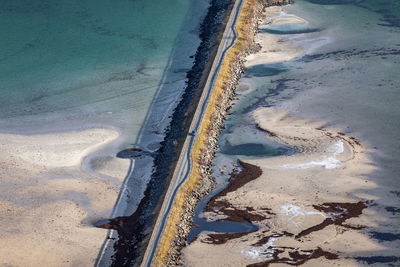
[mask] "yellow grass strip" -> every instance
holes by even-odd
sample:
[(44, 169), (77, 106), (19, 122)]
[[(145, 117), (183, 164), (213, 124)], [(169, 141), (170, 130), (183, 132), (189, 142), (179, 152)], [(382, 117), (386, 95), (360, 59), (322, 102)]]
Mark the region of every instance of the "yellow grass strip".
[(252, 21), (257, 6), (268, 0), (244, 0), (235, 28), (238, 36), (234, 45), (226, 54), (220, 69), (215, 85), (211, 94), (210, 99), (203, 117), (202, 122), (194, 143), (191, 155), (192, 168), (187, 182), (182, 187), (177, 194), (174, 204), (170, 212), (169, 218), (161, 240), (155, 257), (153, 261), (153, 266), (164, 266), (178, 231), (178, 225), (185, 209), (186, 200), (197, 187), (201, 184), (202, 174), (200, 167), (202, 164), (201, 160), (202, 155), (206, 148), (211, 126), (216, 109), (218, 103), (224, 93), (227, 83), (231, 78), (232, 74), (231, 68), (241, 54), (251, 46), (253, 41), (253, 34), (250, 29)]

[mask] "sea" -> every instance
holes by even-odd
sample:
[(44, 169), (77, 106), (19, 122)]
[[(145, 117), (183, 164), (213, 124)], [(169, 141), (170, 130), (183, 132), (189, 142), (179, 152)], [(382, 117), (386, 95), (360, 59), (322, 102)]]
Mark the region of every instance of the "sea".
[(187, 72), (193, 64), (193, 57), (200, 42), (198, 34), (201, 19), (205, 14), (209, 1), (174, 0), (164, 1), (125, 0), (109, 1), (105, 0), (61, 1), (4, 0), (0, 2), (0, 128), (2, 132), (43, 132), (66, 128), (77, 128), (98, 126), (115, 127), (122, 131), (124, 139), (119, 148), (124, 148), (133, 143), (139, 143), (143, 135), (143, 125), (151, 125), (147, 132), (161, 133), (164, 126), (169, 122), (165, 119), (170, 113), (183, 90)]
[[(99, 127), (116, 129), (122, 134), (114, 149), (115, 153), (135, 146), (150, 152), (158, 148), (172, 112), (184, 90), (187, 72), (191, 69), (194, 55), (200, 42), (198, 35), (200, 23), (205, 14), (209, 0), (170, 0), (166, 1), (146, 0), (58, 0), (0, 0), (0, 132), (25, 134), (54, 132)], [(216, 166), (228, 166), (240, 156), (272, 156), (291, 152), (284, 148), (265, 139), (265, 133), (257, 132), (250, 113), (261, 106), (273, 106), (288, 109), (296, 116), (325, 121), (328, 126), (340, 127), (344, 133), (355, 136), (374, 151), (372, 155), (379, 169), (369, 176), (381, 187), (377, 191), (392, 200), (380, 202), (382, 216), (400, 222), (400, 2), (395, 0), (295, 0), (293, 5), (285, 7), (285, 11), (308, 21), (309, 28), (286, 27), (269, 30), (274, 33), (294, 40), (301, 35), (302, 44), (308, 48), (306, 54), (291, 61), (246, 69), (243, 78), (252, 79), (253, 91), (242, 95), (240, 91), (245, 89), (242, 83), (238, 91), (238, 99), (227, 120), (225, 129), (220, 136), (220, 147), (215, 160)], [(372, 259), (370, 263), (397, 263), (400, 259), (394, 257)], [(393, 229), (392, 237), (393, 247), (399, 246), (399, 229)], [(220, 189), (226, 185), (227, 176), (216, 177)], [(148, 181), (149, 176), (137, 181), (143, 185)], [(140, 199), (135, 199), (130, 207), (135, 207)], [(251, 131), (253, 135), (242, 134)]]
[[(154, 0), (80, 1), (59, 1), (5, 0), (0, 3), (0, 132), (30, 134), (82, 129), (95, 127), (115, 129), (122, 134), (112, 151), (115, 155), (122, 150), (135, 147), (150, 151), (156, 150), (163, 139), (163, 131), (169, 123), (169, 117), (181, 96), (185, 87), (186, 75), (193, 65), (193, 57), (200, 43), (199, 28), (208, 6), (208, 1), (180, 0), (158, 1)], [(145, 177), (141, 183), (145, 184), (150, 177)]]
[[(127, 158), (119, 152), (135, 149), (144, 153), (136, 160), (129, 157), (131, 163), (121, 178), (121, 193), (115, 201), (114, 208), (106, 218), (90, 217), (85, 219), (79, 227), (92, 227), (96, 220), (132, 214), (136, 209), (150, 180), (153, 164), (151, 155), (159, 148), (174, 109), (179, 102), (186, 87), (188, 71), (192, 69), (196, 52), (200, 44), (200, 28), (210, 3), (208, 0), (117, 0), (113, 1), (107, 0), (0, 0), (0, 133), (29, 135), (99, 128), (111, 129), (119, 132), (120, 136), (101, 156), (89, 155), (84, 159), (81, 170), (102, 180), (102, 175), (94, 171), (90, 166), (110, 162), (115, 158)], [(105, 242), (109, 242), (108, 231), (102, 228)], [(98, 244), (93, 254), (98, 253), (102, 244)], [(109, 164), (109, 168), (120, 168)], [(65, 173), (73, 177), (74, 173)]]

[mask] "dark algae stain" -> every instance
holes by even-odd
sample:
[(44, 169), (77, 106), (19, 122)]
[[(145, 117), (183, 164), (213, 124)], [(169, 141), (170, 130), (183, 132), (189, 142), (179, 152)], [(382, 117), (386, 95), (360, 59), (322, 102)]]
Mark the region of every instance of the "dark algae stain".
[(257, 129), (266, 133), (270, 136), (273, 137), (277, 137), (277, 134), (268, 130), (267, 130), (263, 128), (258, 124), (256, 124), (256, 127)]
[[(247, 267), (261, 267), (268, 266), (273, 263), (283, 263), (296, 266), (301, 265), (312, 259), (320, 258), (323, 257), (329, 260), (339, 259), (339, 255), (324, 250), (319, 247), (314, 250), (298, 250), (294, 248), (286, 248), (288, 247), (280, 249), (278, 248), (272, 253), (272, 259), (262, 262), (247, 265)], [(290, 250), (288, 251), (289, 257), (280, 257), (280, 254), (286, 250)]]
[[(340, 257), (336, 254), (331, 252), (326, 251), (319, 247), (312, 249), (303, 250), (294, 247), (274, 246), (271, 245), (267, 247), (266, 246), (271, 239), (272, 238), (276, 239), (282, 237), (292, 237), (295, 235), (285, 231), (282, 233), (274, 233), (274, 234), (262, 237), (260, 240), (253, 244), (253, 246), (260, 247), (265, 246), (264, 251), (259, 254), (266, 257), (269, 259), (264, 261), (257, 263), (246, 265), (249, 267), (268, 266), (273, 263), (285, 263), (291, 265), (301, 265), (312, 259), (323, 257), (329, 260), (337, 259)], [(288, 256), (282, 256), (285, 251)]]
[(317, 225), (308, 228), (302, 231), (296, 235), (296, 239), (306, 236), (313, 232), (321, 230), (330, 225), (337, 225), (352, 229), (358, 230), (363, 228), (363, 226), (353, 226), (345, 224), (344, 225), (345, 221), (351, 218), (355, 218), (361, 215), (363, 210), (367, 207), (364, 202), (360, 202), (354, 203), (325, 203), (321, 205), (313, 205), (314, 209), (329, 214), (329, 218), (327, 218), (321, 223)]
[(237, 233), (224, 233), (208, 234), (206, 238), (201, 241), (201, 242), (216, 245), (223, 244), (230, 240), (240, 238), (256, 231), (251, 231), (253, 232)]
[(261, 246), (267, 243), (270, 239), (271, 238), (277, 238), (286, 236), (291, 237), (295, 235), (286, 231), (285, 231), (281, 234), (277, 233), (271, 234), (273, 235), (264, 236), (259, 240), (255, 243), (251, 245), (254, 246)]
[[(224, 244), (231, 240), (245, 237), (251, 233), (256, 240), (251, 246), (260, 248), (260, 255), (266, 258), (264, 261), (246, 266), (268, 266), (273, 263), (285, 263), (291, 265), (301, 265), (312, 259), (323, 258), (330, 260), (338, 259), (339, 255), (333, 252), (327, 251), (319, 247), (304, 250), (296, 247), (292, 247), (268, 245), (272, 240), (284, 237), (294, 238), (301, 241), (301, 238), (313, 233), (321, 230), (330, 225), (335, 225), (340, 226), (346, 229), (358, 230), (363, 229), (363, 226), (345, 224), (348, 219), (360, 216), (367, 205), (362, 201), (354, 203), (346, 203), (330, 202), (316, 205), (312, 205), (315, 209), (326, 214), (327, 218), (321, 223), (308, 228), (302, 231), (296, 235), (286, 231), (278, 233), (267, 234), (268, 231), (259, 232), (256, 230), (246, 232), (228, 233), (215, 233), (209, 234), (200, 242), (216, 245)], [(227, 187), (214, 196), (208, 201), (204, 211), (209, 212), (213, 212), (225, 216), (223, 220), (229, 220), (237, 222), (246, 222), (250, 223), (265, 220), (274, 215), (269, 208), (257, 211), (250, 207), (243, 209), (238, 209), (234, 207), (227, 201), (220, 199), (229, 193), (235, 191), (246, 184), (261, 176), (262, 172), (260, 168), (254, 165), (239, 161), (238, 162), (240, 169), (235, 169), (232, 173)], [(384, 235), (382, 238), (390, 239), (396, 237), (393, 235)]]
[(220, 215), (225, 215), (229, 217), (224, 220), (230, 220), (238, 222), (242, 222), (261, 221), (267, 218), (262, 214), (254, 213), (254, 210), (250, 208), (240, 210), (233, 207), (227, 201), (218, 199), (225, 196), (230, 192), (235, 191), (246, 184), (256, 179), (261, 176), (262, 172), (261, 168), (257, 166), (247, 163), (243, 162), (239, 160), (238, 162), (242, 169), (240, 171), (236, 170), (233, 171), (229, 180), (229, 185), (224, 189), (210, 199), (206, 206), (204, 210), (206, 212), (216, 212)]
[(227, 220), (208, 221), (205, 219), (197, 219), (195, 225), (191, 230), (191, 234), (187, 238), (187, 242), (190, 243), (194, 242), (198, 238), (198, 234), (203, 231), (210, 231), (214, 234), (209, 234), (206, 238), (201, 240), (200, 242), (214, 244), (222, 244), (228, 241), (228, 240), (238, 238), (257, 231), (259, 230), (259, 227), (249, 222), (244, 222), (241, 220), (238, 222)]
[[(230, 192), (235, 191), (249, 182), (261, 176), (262, 171), (259, 167), (239, 160), (238, 162), (242, 169), (233, 171), (229, 180), (229, 185), (220, 192), (211, 198), (204, 209), (205, 212), (215, 212), (219, 215), (223, 215), (225, 218), (217, 221), (247, 222), (250, 223), (267, 219), (268, 211), (260, 213), (255, 211), (253, 208), (249, 207), (242, 209), (238, 209), (234, 207), (228, 202), (224, 200), (217, 200), (221, 197), (225, 196)], [(228, 240), (242, 237), (256, 231), (253, 231), (241, 233), (227, 233), (209, 234), (206, 239), (202, 240), (202, 242), (214, 244), (222, 244), (227, 242)]]
[[(321, 223), (308, 228), (295, 235), (288, 232), (276, 233), (263, 237), (252, 245), (257, 247), (265, 246), (269, 242), (271, 238), (290, 237), (294, 237), (295, 239), (299, 239), (310, 234), (321, 230), (330, 225), (337, 225), (349, 229), (358, 230), (364, 228), (361, 226), (353, 226), (345, 224), (346, 220), (360, 216), (363, 210), (367, 207), (365, 203), (360, 201), (356, 203), (324, 203), (320, 205), (313, 205), (313, 208), (330, 216)], [(291, 265), (301, 265), (312, 259), (320, 258), (323, 257), (329, 260), (339, 259), (339, 255), (328, 251), (326, 251), (319, 247), (308, 250), (301, 250), (300, 248), (290, 247), (272, 246), (273, 245), (265, 248), (264, 256), (266, 256), (270, 259), (262, 262), (248, 265), (249, 267), (268, 266), (272, 263), (285, 263)], [(281, 256), (285, 252), (289, 257)]]
[(269, 209), (265, 209), (258, 211), (254, 210), (252, 207), (238, 208), (234, 207), (227, 201), (218, 199), (236, 190), (251, 181), (261, 176), (262, 172), (260, 168), (254, 165), (239, 161), (238, 162), (242, 170), (235, 169), (231, 174), (229, 181), (229, 185), (210, 199), (201, 210), (205, 212), (211, 212), (215, 213), (219, 216), (223, 216), (222, 218), (215, 221), (210, 222), (202, 218), (197, 218), (196, 223), (201, 225), (199, 229), (193, 228), (188, 238), (189, 243), (197, 239), (197, 234), (203, 231), (210, 231), (218, 233), (208, 234), (207, 237), (202, 239), (200, 242), (218, 245), (226, 243), (229, 240), (239, 238), (255, 232), (259, 230), (259, 227), (253, 224), (252, 222), (262, 221), (269, 218), (272, 214)]

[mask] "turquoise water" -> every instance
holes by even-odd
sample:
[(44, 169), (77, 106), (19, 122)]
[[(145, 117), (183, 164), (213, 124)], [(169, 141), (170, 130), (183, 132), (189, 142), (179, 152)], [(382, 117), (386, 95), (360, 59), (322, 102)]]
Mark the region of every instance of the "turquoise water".
[[(200, 43), (199, 30), (202, 19), (208, 8), (208, 0), (171, 0), (167, 1), (147, 0), (62, 0), (58, 1), (6, 0), (0, 2), (0, 131), (25, 134), (53, 132), (95, 127), (115, 129), (121, 133), (121, 137), (106, 148), (86, 157), (82, 165), (82, 170), (98, 177), (105, 177), (91, 167), (114, 159), (119, 152), (135, 146), (145, 150), (148, 155), (159, 147), (160, 141), (164, 139), (163, 132), (169, 123), (169, 118), (185, 87), (186, 73), (192, 67), (194, 55)], [(121, 187), (121, 198), (116, 199), (116, 208), (110, 216), (132, 214), (141, 198), (151, 174), (152, 157), (128, 161), (120, 170), (121, 175), (116, 182), (125, 180)], [(130, 191), (129, 197), (122, 189)]]
[[(0, 114), (0, 128), (4, 131), (33, 131), (45, 128), (63, 127), (62, 120), (68, 120), (71, 125), (93, 124), (110, 125), (127, 130), (132, 140), (137, 135), (138, 129), (144, 122), (147, 110), (153, 98), (158, 96), (160, 84), (170, 84), (176, 88), (164, 93), (161, 105), (165, 107), (164, 112), (168, 113), (182, 89), (186, 71), (191, 67), (192, 59), (188, 57), (195, 53), (199, 41), (197, 33), (201, 17), (207, 6), (206, 1), (183, 0), (157, 1), (153, 0), (83, 1), (55, 1), (5, 0), (0, 3)], [(156, 121), (164, 118), (158, 117)]]

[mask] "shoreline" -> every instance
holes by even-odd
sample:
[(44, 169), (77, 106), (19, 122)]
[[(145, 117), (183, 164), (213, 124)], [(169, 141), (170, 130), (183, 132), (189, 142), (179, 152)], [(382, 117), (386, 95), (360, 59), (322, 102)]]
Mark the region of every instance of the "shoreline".
[[(127, 166), (125, 162), (117, 161), (113, 163), (120, 168), (112, 173), (96, 170), (104, 176), (94, 175), (83, 170), (83, 163), (88, 156), (106, 157), (121, 135), (118, 131), (102, 128), (90, 128), (82, 130), (60, 131), (54, 133), (32, 134), (0, 134), (0, 144), (2, 148), (0, 159), (3, 167), (1, 172), (2, 182), (2, 218), (4, 218), (2, 240), (4, 244), (1, 255), (3, 259), (13, 259), (14, 264), (24, 265), (25, 260), (29, 259), (32, 265), (59, 265), (63, 261), (77, 262), (77, 256), (85, 253), (88, 262), (94, 262), (97, 256), (98, 250), (92, 250), (103, 241), (105, 235), (104, 231), (92, 227), (92, 222), (110, 215), (113, 208), (113, 204), (121, 186), (121, 174)], [(18, 251), (15, 246), (25, 248), (25, 258), (18, 257)], [(14, 227), (18, 227), (18, 233), (13, 233)], [(20, 244), (17, 240), (24, 240), (24, 245)], [(67, 242), (60, 245), (59, 239)], [(46, 249), (42, 246), (37, 244), (46, 244)], [(76, 247), (77, 242), (82, 245)], [(11, 182), (13, 187), (8, 187)]]
[(154, 153), (154, 169), (150, 180), (145, 191), (145, 196), (140, 202), (137, 210), (129, 216), (122, 216), (113, 218), (109, 220), (105, 224), (96, 226), (103, 228), (117, 230), (118, 239), (114, 247), (116, 253), (114, 256), (113, 264), (127, 263), (137, 265), (141, 262), (151, 236), (151, 232), (157, 217), (156, 215), (160, 209), (167, 189), (186, 136), (200, 97), (214, 58), (218, 49), (217, 43), (220, 41), (224, 28), (227, 19), (224, 1), (216, 1), (213, 8), (210, 7), (201, 27), (201, 43), (196, 53), (193, 67), (187, 74), (188, 82), (180, 101), (173, 112), (170, 125), (165, 134), (165, 138), (161, 145), (160, 149)]
[[(203, 214), (210, 221), (232, 220), (237, 221), (249, 221), (260, 229), (256, 231), (237, 233), (203, 233), (183, 249), (183, 264), (190, 266), (219, 266), (223, 265), (264, 266), (274, 263), (326, 265), (330, 266), (341, 264), (348, 266), (358, 266), (360, 261), (365, 261), (371, 253), (391, 254), (390, 250), (366, 232), (373, 230), (380, 219), (373, 209), (376, 200), (385, 196), (372, 194), (379, 185), (368, 177), (378, 169), (372, 158), (373, 149), (362, 144), (357, 138), (344, 133), (342, 129), (328, 127), (324, 121), (311, 120), (294, 116), (286, 110), (268, 107), (258, 107), (252, 114), (255, 127), (264, 132), (267, 139), (293, 148), (298, 152), (292, 155), (263, 158), (238, 157), (252, 168), (262, 168), (262, 176), (251, 181), (243, 180), (241, 186), (235, 190), (228, 190), (231, 184), (209, 200)], [(282, 42), (279, 37), (273, 36), (263, 37), (259, 33), (256, 38), (262, 45), (261, 51), (248, 57), (247, 67), (258, 64), (268, 64), (291, 60), (304, 54), (305, 47), (291, 49), (290, 38)], [(240, 177), (240, 173), (233, 172), (230, 179)], [(263, 62), (255, 58), (263, 57)], [(286, 50), (290, 52), (282, 57)], [(250, 215), (257, 215), (252, 219)]]
[[(31, 166), (18, 168), (14, 160), (10, 169), (4, 165), (0, 171), (1, 183), (3, 188), (1, 216), (5, 225), (1, 234), (4, 249), (1, 263), (24, 266), (29, 264), (56, 266), (108, 264), (114, 252), (115, 233), (94, 226), (97, 222), (106, 218), (124, 215), (137, 207), (152, 173), (153, 159), (149, 156), (142, 158), (119, 157), (120, 153), (132, 147), (139, 147), (151, 152), (157, 149), (164, 136), (165, 129), (185, 87), (186, 76), (193, 63), (192, 57), (200, 43), (198, 28), (207, 9), (207, 1), (190, 1), (191, 5), (179, 10), (178, 19), (173, 28), (176, 35), (167, 36), (156, 50), (165, 50), (157, 61), (147, 57), (143, 63), (130, 62), (124, 66), (104, 64), (101, 75), (94, 77), (99, 72), (84, 73), (71, 77), (64, 73), (69, 78), (59, 81), (61, 92), (53, 94), (53, 88), (47, 89), (36, 99), (11, 108), (1, 120), (2, 129), (10, 133), (27, 136), (27, 145), (37, 145), (28, 138), (39, 134), (44, 143), (49, 140), (49, 136), (65, 136), (56, 143), (42, 151), (36, 147), (32, 149), (32, 157), (36, 158), (39, 153), (60, 165), (53, 169)], [(107, 133), (98, 138), (96, 130), (110, 132), (111, 136), (118, 135), (112, 142), (81, 157), (75, 153), (68, 159), (70, 147), (62, 146), (71, 140), (82, 145), (82, 151), (92, 144), (81, 139), (83, 132), (83, 137), (100, 143), (109, 137)], [(76, 160), (83, 159), (79, 165), (63, 167), (64, 161)], [(10, 154), (2, 151), (0, 159), (7, 161)], [(136, 56), (131, 46), (125, 57)], [(166, 10), (161, 10), (160, 18), (167, 20)], [(18, 109), (22, 111), (15, 116), (6, 116)], [(146, 4), (144, 8), (154, 10), (163, 5), (157, 5), (153, 8)], [(81, 81), (80, 77), (88, 77), (89, 82)], [(51, 86), (43, 80), (43, 87)], [(32, 238), (37, 238), (36, 242), (31, 242)], [(112, 43), (112, 38), (105, 41)]]
[[(231, 234), (217, 233), (203, 233), (193, 242), (183, 250), (184, 263), (191, 266), (218, 266), (222, 255), (229, 255), (223, 262), (227, 264), (237, 264), (249, 266), (261, 266), (274, 263), (291, 263), (302, 264), (309, 261), (315, 264), (325, 264), (330, 265), (329, 261), (334, 260), (332, 264), (342, 263), (348, 266), (356, 265), (355, 261), (343, 256), (347, 251), (340, 250), (341, 247), (354, 248), (368, 247), (375, 250), (380, 246), (362, 233), (362, 229), (372, 225), (367, 214), (362, 211), (370, 205), (369, 197), (355, 192), (376, 187), (373, 182), (366, 182), (365, 175), (375, 170), (371, 160), (358, 140), (351, 136), (344, 135), (340, 130), (323, 127), (324, 123), (317, 123), (293, 117), (284, 111), (271, 108), (261, 108), (254, 113), (255, 120), (262, 129), (266, 130), (267, 138), (288, 146), (295, 147), (301, 152), (292, 155), (243, 160), (247, 165), (262, 169), (261, 176), (247, 182), (243, 180), (240, 187), (226, 193), (215, 195), (215, 200), (209, 202), (209, 208), (204, 210), (204, 216), (209, 219), (218, 218), (230, 219), (231, 210), (240, 210), (238, 221), (249, 221), (260, 228), (256, 232)], [(336, 155), (338, 166), (332, 166), (329, 160), (325, 162), (319, 160), (328, 159), (330, 155)], [(332, 150), (340, 140), (343, 144), (343, 150)], [(221, 208), (220, 202), (225, 204), (229, 209)], [(341, 189), (346, 184), (346, 193)]]
[(257, 51), (258, 47), (254, 46), (253, 39), (257, 29), (257, 23), (264, 7), (270, 5), (280, 5), (288, 1), (282, 0), (276, 1), (257, 1), (257, 3), (252, 2), (255, 6), (250, 6), (249, 1), (244, 3), (245, 15), (241, 11), (236, 29), (239, 27), (239, 39), (242, 38), (240, 42), (236, 42), (226, 56), (216, 83), (216, 89), (214, 88), (204, 116), (201, 128), (198, 132), (196, 141), (192, 157), (200, 160), (194, 162), (194, 166), (188, 180), (179, 192), (174, 205), (155, 258), (155, 264), (175, 265), (180, 264), (180, 260), (179, 256), (180, 250), (183, 247), (191, 225), (194, 208), (197, 202), (205, 195), (213, 189), (215, 185), (211, 175), (211, 169), (212, 159), (216, 151), (219, 133), (221, 132), (227, 111), (230, 109), (236, 87), (244, 66), (244, 58), (253, 51)]

